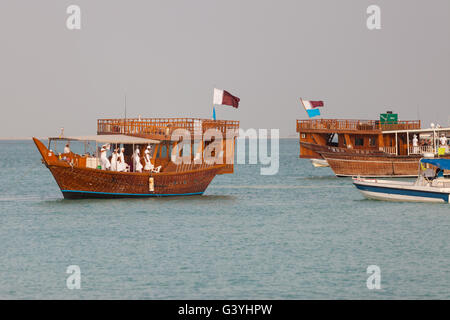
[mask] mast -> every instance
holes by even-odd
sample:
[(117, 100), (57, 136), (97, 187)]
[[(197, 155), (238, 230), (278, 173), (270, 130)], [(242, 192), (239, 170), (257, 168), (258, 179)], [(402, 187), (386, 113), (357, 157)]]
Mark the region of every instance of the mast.
[(127, 114), (127, 99), (126, 94), (125, 92), (124, 99), (124, 129), (123, 127), (124, 131), (123, 133), (126, 134), (127, 132), (126, 128), (127, 128), (126, 124)]

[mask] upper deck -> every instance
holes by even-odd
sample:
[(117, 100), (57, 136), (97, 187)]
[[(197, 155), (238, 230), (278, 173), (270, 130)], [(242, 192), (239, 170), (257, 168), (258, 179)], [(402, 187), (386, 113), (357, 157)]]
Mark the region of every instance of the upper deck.
[(308, 120), (297, 120), (297, 132), (328, 133), (378, 134), (382, 133), (384, 131), (407, 130), (421, 129), (421, 124), (420, 120), (406, 121), (398, 121), (394, 123), (383, 123), (378, 120), (366, 120), (344, 119), (310, 119)]
[(227, 134), (236, 134), (239, 127), (239, 121), (227, 120), (217, 120), (194, 118), (138, 118), (133, 119), (97, 119), (97, 134), (101, 135), (108, 134), (122, 134), (148, 138), (159, 140), (170, 140), (172, 132), (177, 129), (183, 129), (188, 130), (193, 137), (201, 139), (204, 133), (209, 129), (216, 129), (224, 134), (224, 140)]

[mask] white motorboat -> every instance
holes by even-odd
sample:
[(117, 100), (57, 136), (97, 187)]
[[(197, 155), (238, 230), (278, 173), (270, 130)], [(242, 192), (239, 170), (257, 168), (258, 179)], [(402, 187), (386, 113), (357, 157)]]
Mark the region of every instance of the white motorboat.
[(439, 202), (450, 203), (450, 179), (444, 177), (445, 170), (450, 170), (450, 159), (420, 159), (419, 174), (417, 180), (413, 182), (386, 180), (357, 178), (353, 178), (353, 183), (358, 190), (365, 196), (371, 199), (397, 201), (426, 202)]

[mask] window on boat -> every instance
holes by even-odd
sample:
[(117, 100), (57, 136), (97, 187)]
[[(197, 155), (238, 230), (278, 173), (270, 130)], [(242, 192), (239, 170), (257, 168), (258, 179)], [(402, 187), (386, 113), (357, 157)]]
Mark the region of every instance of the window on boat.
[(364, 138), (358, 137), (356, 137), (355, 140), (355, 146), (363, 146), (364, 144)]
[(170, 144), (167, 148), (168, 155), (167, 156), (168, 158), (170, 154), (171, 156), (172, 152), (172, 145)]
[(55, 139), (50, 141), (49, 140), (48, 149), (56, 155), (72, 153), (72, 154), (83, 155), (87, 156), (96, 155), (96, 146), (95, 142), (89, 141), (79, 141), (59, 139), (57, 140)]
[(161, 148), (160, 154), (160, 158), (166, 158), (167, 156), (167, 147), (166, 145), (162, 145)]

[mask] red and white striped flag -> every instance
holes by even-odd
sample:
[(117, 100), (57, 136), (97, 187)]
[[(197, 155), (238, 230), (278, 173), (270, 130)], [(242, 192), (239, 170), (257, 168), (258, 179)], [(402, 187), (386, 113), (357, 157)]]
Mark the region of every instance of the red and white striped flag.
[(239, 103), (240, 99), (237, 97), (232, 95), (228, 92), (224, 90), (214, 88), (214, 92), (213, 103), (215, 105), (224, 105), (231, 106), (235, 108), (238, 108)]

